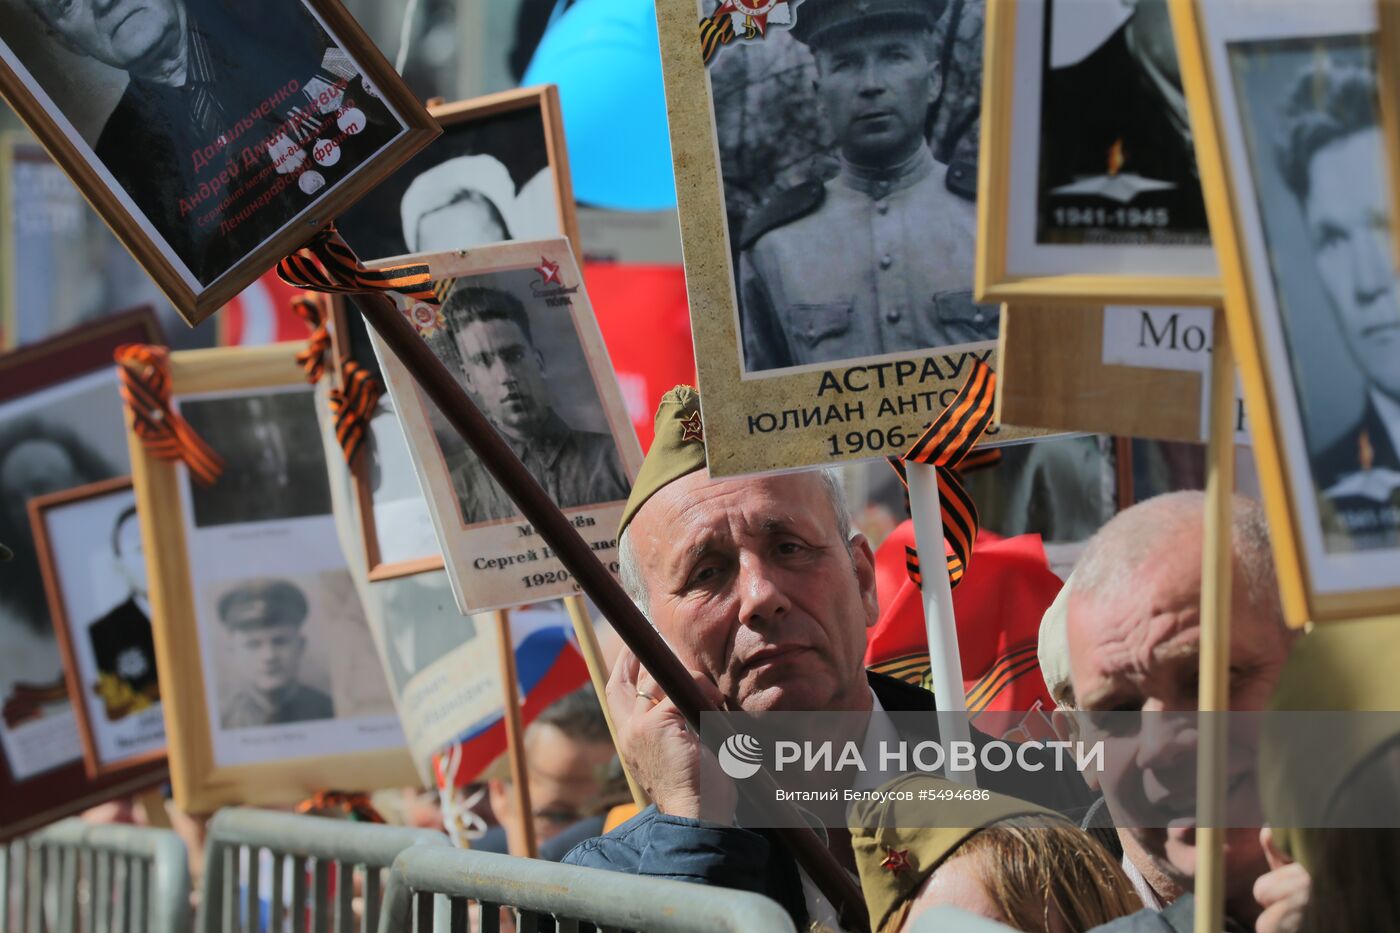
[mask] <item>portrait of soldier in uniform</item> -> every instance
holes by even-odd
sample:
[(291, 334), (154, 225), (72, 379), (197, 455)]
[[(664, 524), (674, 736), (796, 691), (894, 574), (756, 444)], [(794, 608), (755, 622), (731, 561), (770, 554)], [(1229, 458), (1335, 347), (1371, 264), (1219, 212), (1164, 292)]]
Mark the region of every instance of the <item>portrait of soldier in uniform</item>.
[(302, 631), (310, 608), (305, 593), (295, 583), (279, 579), (261, 579), (244, 582), (226, 592), (217, 602), (217, 616), (230, 637), (235, 682), (221, 685), (220, 723), (224, 730), (329, 719), (336, 717), (331, 696), (300, 681), (300, 670), (307, 643)]
[[(962, 0), (807, 0), (793, 9), (791, 28), (771, 25), (764, 40), (720, 51), (712, 72), (727, 198), (737, 194), (742, 125), (728, 109), (735, 88), (723, 58), (729, 54), (751, 84), (764, 57), (814, 61), (815, 100), (794, 103), (816, 108), (830, 149), (811, 158), (807, 179), (769, 193), (736, 227), (732, 204), (729, 230), (737, 251), (740, 330), (746, 371), (754, 372), (996, 339), (999, 309), (973, 303), (971, 289), (976, 236), (975, 184), (948, 115), (965, 130), (976, 124), (976, 106), (959, 109), (949, 92), (977, 91), (967, 79), (964, 53), (971, 49), (979, 76), (981, 4)], [(763, 119), (789, 120), (793, 102), (770, 101)]]
[[(326, 32), (305, 3), (266, 0), (5, 0), (0, 36), (26, 64), (39, 86), (68, 114), (101, 163), (201, 284), (212, 282), (318, 198), (320, 193), (347, 177), (401, 132), (402, 125), (352, 59)], [(115, 105), (101, 115), (90, 112), (94, 102), (115, 97)]]
[[(630, 486), (612, 435), (572, 426), (558, 413), (546, 381), (551, 352), (565, 351), (556, 339), (552, 348), (540, 338), (520, 296), (501, 288), (480, 286), (467, 279), (457, 282), (442, 308), (447, 330), (435, 342), (467, 391), (561, 509), (627, 499)], [(518, 508), (496, 484), (479, 460), (451, 429), (439, 426), (436, 431), (465, 525), (517, 516)], [(595, 410), (601, 411), (602, 404), (595, 391), (591, 401)], [(577, 338), (573, 328), (558, 329), (569, 338)], [(576, 394), (589, 391), (581, 385), (575, 385)]]
[(1400, 286), (1395, 269), (1386, 173), (1386, 150), (1379, 124), (1376, 78), (1371, 66), (1322, 60), (1305, 66), (1289, 90), (1284, 107), (1283, 133), (1274, 150), (1282, 180), (1301, 208), (1314, 264), (1333, 320), (1351, 361), (1364, 380), (1365, 397), (1360, 416), (1330, 444), (1313, 452), (1312, 463), (1329, 550), (1346, 550), (1393, 547), (1400, 543), (1400, 348)]
[(1085, 0), (1045, 0), (1045, 55), (1043, 76), (1037, 243), (1197, 245), (1210, 240), (1167, 0), (1099, 0), (1108, 16), (1116, 6), (1129, 9), (1127, 20), (1083, 58), (1053, 68), (1052, 52), (1072, 28), (1084, 26), (1083, 14), (1076, 20), (1073, 7)]
[(129, 506), (118, 515), (111, 537), (111, 551), (120, 576), (129, 589), (127, 598), (89, 626), (87, 631), (98, 676), (97, 688), (109, 721), (118, 721), (133, 712), (160, 701), (160, 696), (148, 598), (144, 555), (135, 506)]

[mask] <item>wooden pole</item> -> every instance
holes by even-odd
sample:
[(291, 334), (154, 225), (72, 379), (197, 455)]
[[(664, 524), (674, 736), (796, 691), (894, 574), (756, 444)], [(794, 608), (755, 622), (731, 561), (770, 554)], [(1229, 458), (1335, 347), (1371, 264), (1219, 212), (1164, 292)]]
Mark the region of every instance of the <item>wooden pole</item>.
[[(602, 613), (698, 734), (702, 711), (717, 711), (691, 680), (690, 675), (561, 511), (385, 293), (361, 293), (349, 296), (361, 312), (491, 474)], [(771, 833), (785, 844), (811, 879), (834, 905), (847, 929), (868, 930), (869, 920), (860, 888), (790, 803), (777, 801), (778, 785), (765, 769), (739, 785), (740, 793), (761, 812), (780, 814)]]
[(505, 609), (492, 612), (499, 642), (499, 662), (503, 692), (503, 716), (506, 728), (508, 759), (519, 821), (517, 826), (506, 825), (510, 854), (534, 858), (538, 856), (533, 810), (530, 799), (516, 664), (508, 613)]
[[(928, 464), (906, 462), (906, 470), (911, 512), (922, 573), (922, 595), (936, 712), (951, 715), (939, 717), (941, 742), (970, 742), (970, 733), (957, 632), (952, 602), (951, 584), (946, 567), (940, 494), (938, 490), (936, 467)], [(974, 771), (954, 771), (945, 767), (945, 775), (949, 780), (975, 787), (976, 777)]]
[(599, 701), (614, 747), (618, 750), (620, 763), (635, 805), (640, 809), (647, 806), (648, 800), (644, 792), (636, 782), (621, 755), (621, 751), (607, 699), (606, 686), (609, 672), (602, 655), (595, 631), (582, 597), (570, 596), (562, 600), (569, 615), (589, 673), (591, 682)]
[(1232, 498), (1234, 490), (1235, 369), (1223, 310), (1215, 309), (1210, 385), (1210, 425), (1208, 449), (1200, 618), (1201, 636), (1198, 709), (1206, 715), (1200, 717), (1197, 780), (1197, 868), (1195, 880), (1195, 933), (1219, 933), (1224, 927), (1225, 872), (1227, 716), (1223, 715), (1229, 708), (1229, 652), (1231, 621), (1232, 555)]

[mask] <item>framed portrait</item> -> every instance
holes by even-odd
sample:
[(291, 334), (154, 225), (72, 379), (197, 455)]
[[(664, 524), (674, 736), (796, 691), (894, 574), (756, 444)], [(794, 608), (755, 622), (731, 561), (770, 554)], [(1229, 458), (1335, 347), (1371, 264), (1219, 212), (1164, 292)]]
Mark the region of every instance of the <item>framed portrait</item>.
[(188, 322), (198, 324), (436, 136), (436, 125), (338, 0), (250, 0), (159, 0), (130, 15), (103, 14), (60, 0), (5, 0), (0, 21), (0, 92)]
[[(440, 309), (399, 297), (400, 307), (429, 345), (606, 565), (617, 570), (616, 527), (641, 462), (641, 451), (568, 240), (497, 244), (469, 251), (415, 256), (438, 281), (451, 280)], [(419, 388), (404, 365), (372, 333), (372, 339), (428, 504), (460, 610), (468, 614), (576, 594), (578, 585), (461, 438)]]
[(1326, 5), (1262, 3), (1257, 0), (1213, 0), (1173, 7), (1212, 228), (1226, 283), (1226, 310), (1249, 410), (1262, 490), (1269, 515), (1286, 615), (1291, 625), (1378, 614), (1400, 608), (1400, 308), (1400, 283), (1392, 257), (1385, 142), (1379, 124), (1375, 38), (1376, 5), (1368, 0), (1342, 0)]
[[(916, 4), (846, 0), (825, 3), (661, 0), (657, 7), (682, 237), (709, 468), (713, 475), (730, 475), (900, 454), (954, 397), (974, 357), (994, 364), (1000, 306), (973, 300), (978, 130), (981, 103), (983, 3)], [(880, 72), (873, 98), (850, 79), (858, 62)], [(996, 425), (986, 442), (1023, 436)]]
[(578, 251), (579, 235), (556, 85), (517, 89), (428, 108), (443, 130), (442, 135), (337, 219), (337, 229), (362, 261), (368, 262), (408, 254), (468, 249), (494, 242), (568, 237)]
[(165, 758), (166, 742), (144, 556), (134, 494), (129, 477), (120, 477), (29, 500), (30, 516), (52, 617), (63, 660), (70, 702), (76, 715), (87, 773), (90, 779), (119, 774)]
[(90, 779), (85, 769), (77, 713), (69, 700), (60, 645), (50, 610), (28, 508), (30, 500), (130, 473), (118, 380), (112, 361), (114, 349), (123, 343), (159, 341), (159, 329), (149, 308), (104, 319), (0, 357), (0, 538), (14, 553), (13, 560), (0, 565), (0, 719), (0, 839), (12, 837), (59, 818), (161, 781), (165, 768), (158, 762), (139, 772)]
[(131, 256), (38, 141), (23, 131), (0, 132), (0, 257), (0, 347), (24, 346), (71, 328), (138, 305), (151, 305), (173, 348), (185, 349), (214, 346), (217, 340), (215, 323), (189, 328), (159, 288)]
[[(358, 515), (369, 580), (380, 580), (412, 575), (443, 568), (441, 549), (393, 396), (386, 391), (373, 413), (359, 457), (348, 472)], [(319, 296), (331, 310), (333, 349), (339, 361), (352, 360), (364, 367), (383, 385), (385, 381), (370, 338), (368, 326), (360, 313), (339, 296)]]
[(184, 466), (154, 459), (130, 433), (133, 481), (147, 557), (157, 659), (163, 678), (171, 778), (177, 805), (190, 812), (206, 812), (226, 804), (290, 802), (355, 775), (355, 785), (373, 788), (413, 783), (415, 776), (370, 632), (335, 532), (328, 477), (311, 390), (295, 360), (296, 345), (191, 351), (171, 355), (172, 396), (179, 414), (224, 460), (224, 470), (211, 486), (195, 483)]
[(987, 4), (986, 44), (987, 64), (981, 146), (977, 296), (984, 301), (1146, 303), (1182, 306), (1219, 304), (1221, 292), (1166, 0), (1003, 0)]

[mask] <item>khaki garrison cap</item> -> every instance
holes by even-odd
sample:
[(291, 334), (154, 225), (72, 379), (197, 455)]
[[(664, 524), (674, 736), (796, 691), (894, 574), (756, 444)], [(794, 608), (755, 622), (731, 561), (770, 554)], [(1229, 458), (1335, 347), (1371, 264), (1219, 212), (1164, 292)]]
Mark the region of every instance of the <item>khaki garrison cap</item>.
[(651, 496), (668, 484), (706, 466), (703, 426), (701, 419), (699, 392), (690, 385), (678, 385), (663, 396), (656, 411), (654, 438), (624, 509), (618, 531), (619, 538), (637, 512)]
[[(987, 800), (919, 801), (920, 792), (932, 791), (936, 795), (971, 789), (928, 773), (911, 773), (892, 780), (881, 788), (883, 799), (860, 799), (852, 808), (852, 844), (863, 893), (868, 907), (872, 930), (878, 930), (901, 903), (914, 895), (921, 884), (969, 838), (991, 825), (1017, 816), (1034, 816), (1063, 821), (1064, 817), (1040, 806), (1004, 795), (987, 792)], [(931, 825), (930, 815), (940, 806), (970, 824), (962, 829)], [(887, 799), (899, 791), (908, 791), (913, 800)]]
[(273, 579), (261, 579), (246, 582), (225, 593), (218, 602), (218, 615), (225, 626), (235, 631), (284, 625), (302, 625), (308, 613), (308, 604), (301, 590), (289, 581)]
[(917, 29), (932, 30), (935, 21), (934, 0), (804, 0), (795, 10), (795, 21), (790, 31), (797, 40), (812, 47), (845, 35), (878, 30), (908, 30)]

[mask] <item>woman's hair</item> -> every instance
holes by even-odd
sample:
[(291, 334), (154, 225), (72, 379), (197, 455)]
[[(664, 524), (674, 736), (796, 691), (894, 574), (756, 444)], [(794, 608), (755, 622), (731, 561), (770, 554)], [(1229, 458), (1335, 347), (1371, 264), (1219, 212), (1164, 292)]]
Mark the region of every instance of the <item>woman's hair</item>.
[[(1080, 933), (1141, 909), (1142, 903), (1120, 865), (1087, 832), (1068, 822), (1025, 816), (1003, 820), (972, 835), (951, 854), (943, 866), (955, 859), (969, 858), (989, 899), (997, 907), (1005, 923), (1018, 930), (1051, 933), (1063, 930)], [(901, 928), (917, 895), (904, 901), (890, 916), (880, 933), (891, 933)], [(1056, 915), (1063, 919), (1063, 925), (1052, 925)]]

